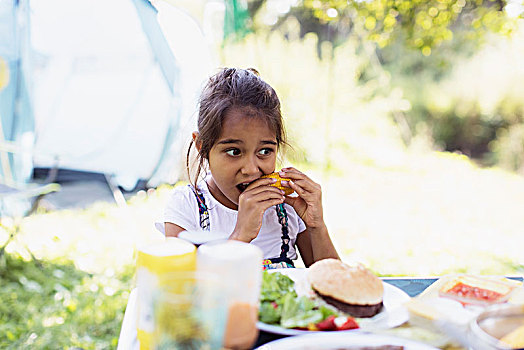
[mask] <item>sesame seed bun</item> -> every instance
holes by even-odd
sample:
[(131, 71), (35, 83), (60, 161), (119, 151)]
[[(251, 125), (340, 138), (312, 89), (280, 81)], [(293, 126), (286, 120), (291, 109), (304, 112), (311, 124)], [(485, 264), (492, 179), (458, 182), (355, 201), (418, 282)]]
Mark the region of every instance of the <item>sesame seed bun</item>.
[(353, 266), (348, 265), (337, 259), (325, 259), (316, 262), (309, 267), (308, 275), (308, 279), (313, 289), (328, 302), (332, 300), (343, 303), (356, 306), (374, 306), (374, 310), (369, 312), (371, 314), (364, 317), (369, 317), (379, 312), (382, 306), (384, 288), (381, 280), (361, 264)]

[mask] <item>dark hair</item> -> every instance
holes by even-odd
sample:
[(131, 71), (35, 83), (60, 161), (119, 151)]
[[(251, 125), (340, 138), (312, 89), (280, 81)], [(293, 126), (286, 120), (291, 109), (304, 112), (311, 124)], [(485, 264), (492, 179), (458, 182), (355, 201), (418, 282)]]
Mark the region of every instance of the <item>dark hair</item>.
[[(197, 139), (201, 146), (197, 156), (198, 166), (194, 182), (192, 182), (195, 187), (199, 176), (204, 166), (204, 161), (209, 159), (209, 153), (221, 134), (223, 121), (227, 112), (233, 108), (240, 108), (246, 110), (246, 116), (256, 118), (264, 118), (276, 134), (277, 148), (287, 143), (280, 107), (280, 101), (274, 89), (260, 78), (258, 71), (252, 68), (245, 69), (231, 68), (223, 68), (209, 79), (200, 96), (199, 105), (198, 123), (197, 123), (199, 135)], [(188, 149), (186, 163), (188, 175), (191, 182), (190, 165), (190, 153), (194, 142), (192, 140)]]

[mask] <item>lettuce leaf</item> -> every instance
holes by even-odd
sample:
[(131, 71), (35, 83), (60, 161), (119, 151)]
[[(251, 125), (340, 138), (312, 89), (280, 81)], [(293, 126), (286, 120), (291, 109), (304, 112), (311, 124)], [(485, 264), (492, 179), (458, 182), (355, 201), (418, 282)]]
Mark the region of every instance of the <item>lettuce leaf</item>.
[(285, 328), (306, 328), (311, 324), (315, 324), (322, 321), (331, 315), (336, 315), (335, 311), (322, 305), (319, 306), (315, 301), (305, 296), (298, 297), (294, 289), (294, 283), (292, 279), (280, 273), (273, 273), (263, 272), (261, 291), (261, 303), (259, 311), (259, 317), (260, 321), (268, 324), (277, 324)]
[(297, 298), (292, 298), (288, 293), (283, 301), (282, 315), (281, 316), (280, 325), (285, 328), (306, 328), (311, 324), (319, 323), (331, 315), (337, 315), (334, 311), (324, 306), (319, 306), (312, 300), (304, 296)]
[(269, 324), (280, 324), (282, 306), (280, 307), (272, 302), (266, 301), (261, 303), (259, 313), (259, 321)]
[(316, 304), (308, 298), (303, 296), (299, 298), (294, 297), (290, 294), (287, 294), (283, 299), (283, 304), (280, 325), (285, 328), (307, 328), (308, 324), (320, 322), (322, 319), (322, 312), (314, 309)]
[(294, 283), (292, 279), (280, 273), (269, 273), (264, 271), (262, 278), (261, 293), (261, 302), (268, 301), (276, 301), (288, 293), (293, 293), (296, 297), (296, 293), (294, 289)]

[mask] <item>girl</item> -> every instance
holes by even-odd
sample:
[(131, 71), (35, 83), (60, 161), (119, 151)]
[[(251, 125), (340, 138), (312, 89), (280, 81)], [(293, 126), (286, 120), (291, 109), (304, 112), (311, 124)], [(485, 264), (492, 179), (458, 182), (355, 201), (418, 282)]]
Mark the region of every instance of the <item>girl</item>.
[[(277, 152), (286, 142), (279, 100), (274, 89), (261, 79), (255, 69), (224, 68), (209, 79), (202, 92), (199, 105), (198, 131), (193, 132), (187, 158), (188, 174), (191, 180), (189, 168), (189, 155), (193, 144), (198, 152), (196, 177), (189, 186), (175, 189), (165, 211), (165, 236), (176, 236), (183, 230), (209, 230), (227, 233), (229, 238), (255, 244), (263, 250), (265, 268), (294, 267), (292, 260), (297, 258), (296, 245), (306, 266), (325, 258), (339, 258), (324, 223), (320, 186), (303, 173), (292, 167), (280, 169), (280, 175), (291, 180), (282, 184), (294, 190), (298, 196), (284, 196), (284, 191), (270, 185), (277, 179), (260, 177), (275, 171)], [(206, 166), (209, 171), (207, 177), (198, 182), (198, 176)]]

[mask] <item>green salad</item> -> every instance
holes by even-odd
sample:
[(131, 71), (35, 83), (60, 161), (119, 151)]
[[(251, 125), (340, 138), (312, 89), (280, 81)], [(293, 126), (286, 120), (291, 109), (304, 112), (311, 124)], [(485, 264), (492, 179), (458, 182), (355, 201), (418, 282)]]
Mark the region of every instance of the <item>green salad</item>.
[(331, 308), (321, 304), (317, 300), (309, 298), (305, 296), (297, 296), (294, 286), (294, 281), (290, 278), (280, 273), (269, 273), (264, 270), (262, 280), (259, 316), (260, 321), (267, 324), (277, 325), (286, 328), (292, 328), (312, 330), (344, 330), (358, 328), (358, 324), (350, 317), (341, 315)]

